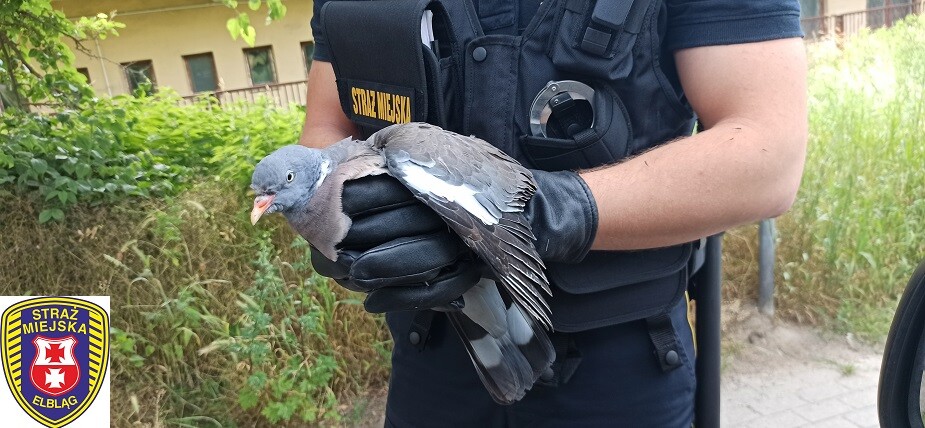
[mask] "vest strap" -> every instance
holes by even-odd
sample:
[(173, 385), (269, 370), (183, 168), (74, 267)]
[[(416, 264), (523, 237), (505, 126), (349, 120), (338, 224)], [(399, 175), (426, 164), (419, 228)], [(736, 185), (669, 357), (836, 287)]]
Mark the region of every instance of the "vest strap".
[(680, 347), (675, 330), (667, 313), (663, 313), (650, 317), (646, 318), (649, 336), (655, 348), (655, 352), (661, 368), (663, 372), (668, 372), (682, 366), (679, 351)]
[(408, 337), (409, 341), (419, 352), (424, 350), (426, 343), (429, 338), (429, 335), (435, 311), (431, 310), (420, 310), (414, 316), (409, 330)]
[(590, 18), (587, 22), (579, 44), (580, 49), (591, 54), (606, 58), (613, 57), (613, 49), (608, 49), (616, 35), (617, 41), (616, 51), (624, 48), (623, 44), (628, 42), (627, 37), (621, 37), (622, 33), (626, 32), (634, 34), (638, 33), (642, 24), (642, 19), (649, 4), (648, 0), (632, 0), (618, 1), (596, 0), (590, 12)]

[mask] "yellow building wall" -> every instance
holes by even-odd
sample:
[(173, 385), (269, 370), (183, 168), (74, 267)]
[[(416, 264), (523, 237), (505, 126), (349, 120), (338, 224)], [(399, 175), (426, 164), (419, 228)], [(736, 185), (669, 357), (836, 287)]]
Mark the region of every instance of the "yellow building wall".
[(861, 11), (867, 9), (867, 0), (827, 0), (825, 14), (828, 15), (836, 15), (853, 12)]
[[(226, 21), (236, 14), (231, 9), (207, 0), (112, 1), (65, 0), (53, 2), (54, 6), (72, 18), (117, 10), (116, 20), (126, 25), (118, 37), (110, 37), (97, 43), (90, 41), (84, 45), (103, 60), (76, 52), (76, 66), (88, 68), (92, 85), (99, 94), (119, 94), (128, 92), (128, 83), (120, 64), (133, 61), (152, 60), (157, 87), (171, 87), (182, 95), (192, 95), (192, 90), (183, 56), (211, 52), (213, 56), (220, 89), (228, 90), (252, 87), (243, 49), (250, 47), (240, 39), (232, 40), (226, 28)], [(277, 83), (285, 83), (306, 80), (307, 74), (300, 42), (313, 40), (310, 27), (314, 4), (311, 0), (292, 0), (284, 2), (287, 8), (286, 18), (265, 26), (266, 7), (256, 12), (248, 10), (257, 33), (255, 46), (272, 46)]]

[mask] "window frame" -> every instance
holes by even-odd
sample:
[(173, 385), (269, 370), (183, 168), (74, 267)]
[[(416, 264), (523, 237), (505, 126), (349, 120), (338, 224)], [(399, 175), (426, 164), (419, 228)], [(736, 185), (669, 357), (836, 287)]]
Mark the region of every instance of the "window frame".
[[(278, 71), (275, 64), (275, 57), (272, 45), (266, 45), (262, 46), (257, 46), (250, 48), (243, 48), (242, 51), (244, 56), (247, 75), (250, 82), (251, 87), (259, 87), (269, 85), (274, 85), (279, 84), (279, 80)], [(272, 71), (273, 82), (254, 83), (252, 73), (249, 52), (260, 50), (267, 50), (269, 57), (268, 61)]]
[[(208, 52), (203, 52), (194, 54), (184, 55), (181, 56), (184, 62), (187, 77), (190, 90), (192, 94), (211, 93), (222, 91), (219, 84), (219, 76), (217, 72), (217, 68), (213, 51)], [(194, 83), (193, 73), (190, 67), (189, 59), (199, 58), (198, 57), (210, 57), (213, 73), (215, 90), (196, 91)]]
[(306, 55), (305, 46), (310, 44), (312, 47), (312, 53), (314, 53), (315, 44), (313, 39), (308, 41), (304, 41), (300, 42), (300, 48), (303, 58), (303, 65), (305, 69), (306, 79), (310, 71), (311, 65), (314, 61), (313, 58), (308, 58)]
[(156, 74), (152, 59), (147, 59), (145, 60), (139, 60), (120, 63), (123, 72), (122, 74), (126, 84), (126, 88), (128, 89), (128, 93), (133, 93), (136, 89), (131, 87), (131, 80), (130, 80), (127, 72), (132, 65), (146, 63), (150, 65), (150, 75), (149, 79), (152, 84), (152, 88), (151, 89), (152, 93), (157, 91), (158, 85)]

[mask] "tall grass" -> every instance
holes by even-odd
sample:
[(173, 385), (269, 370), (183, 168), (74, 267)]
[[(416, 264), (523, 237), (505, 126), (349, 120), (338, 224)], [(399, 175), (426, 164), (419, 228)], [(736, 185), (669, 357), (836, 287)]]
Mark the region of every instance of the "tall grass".
[[(804, 322), (827, 323), (877, 339), (885, 334), (903, 286), (920, 260), (925, 256), (925, 76), (925, 20), (915, 15), (889, 29), (866, 33), (840, 42), (835, 40), (808, 45), (810, 60), (810, 139), (807, 164), (799, 197), (790, 213), (779, 219), (778, 304), (784, 315)], [(730, 234), (731, 271), (749, 278), (754, 266), (746, 262), (754, 251), (752, 229), (746, 228)], [(756, 286), (740, 280), (731, 295), (744, 295)]]
[(239, 187), (207, 181), (171, 199), (93, 208), (77, 205), (63, 222), (40, 224), (35, 219), (38, 208), (34, 202), (15, 197), (10, 210), (0, 210), (0, 246), (5, 249), (0, 262), (0, 295), (58, 294), (62, 295), (112, 295), (112, 413), (114, 426), (303, 426), (310, 424), (349, 423), (350, 403), (370, 389), (382, 388), (387, 378), (389, 338), (380, 319), (365, 313), (357, 296), (311, 273), (305, 246), (278, 218), (257, 229), (247, 221), (249, 198)]

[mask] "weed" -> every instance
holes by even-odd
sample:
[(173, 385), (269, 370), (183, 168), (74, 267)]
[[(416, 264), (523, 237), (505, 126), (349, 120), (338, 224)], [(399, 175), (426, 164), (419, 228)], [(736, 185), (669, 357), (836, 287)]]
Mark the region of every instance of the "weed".
[[(920, 225), (925, 224), (925, 171), (921, 168), (925, 160), (925, 57), (925, 18), (912, 16), (888, 29), (867, 33), (845, 40), (842, 46), (827, 42), (810, 45), (810, 138), (807, 163), (800, 193), (792, 211), (779, 220), (777, 283), (777, 308), (785, 317), (802, 322), (829, 324), (843, 331), (853, 331), (873, 340), (884, 336), (904, 285), (925, 252)], [(727, 259), (734, 285), (727, 291), (729, 296), (752, 296), (756, 287), (753, 228), (746, 227), (727, 234)]]

